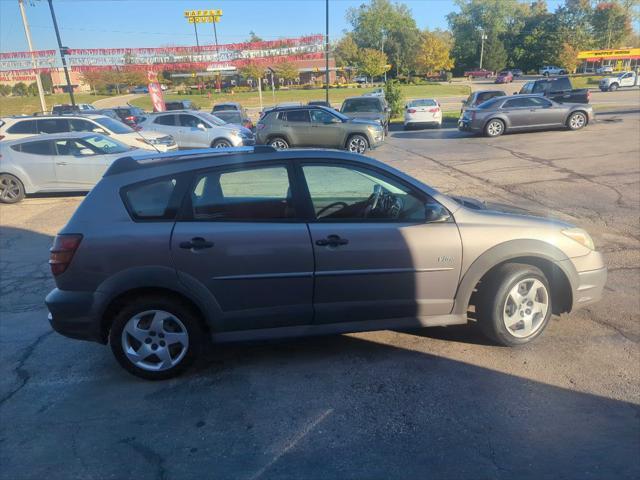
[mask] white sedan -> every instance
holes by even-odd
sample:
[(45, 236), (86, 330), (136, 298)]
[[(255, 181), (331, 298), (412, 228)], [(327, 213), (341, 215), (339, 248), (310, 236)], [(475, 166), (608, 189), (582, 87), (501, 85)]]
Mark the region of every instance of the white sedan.
[(404, 128), (408, 129), (415, 126), (422, 125), (431, 125), (440, 127), (442, 123), (442, 111), (439, 103), (434, 99), (417, 99), (411, 101), (405, 106), (404, 117)]

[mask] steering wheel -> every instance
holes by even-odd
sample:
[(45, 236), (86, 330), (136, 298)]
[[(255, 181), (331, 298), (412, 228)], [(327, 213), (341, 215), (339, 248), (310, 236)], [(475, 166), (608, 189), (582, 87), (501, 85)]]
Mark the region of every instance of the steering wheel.
[(348, 204), (342, 201), (338, 201), (330, 204), (322, 208), (316, 213), (316, 217), (319, 218), (322, 214), (331, 209), (335, 207), (340, 206), (344, 208), (348, 207)]

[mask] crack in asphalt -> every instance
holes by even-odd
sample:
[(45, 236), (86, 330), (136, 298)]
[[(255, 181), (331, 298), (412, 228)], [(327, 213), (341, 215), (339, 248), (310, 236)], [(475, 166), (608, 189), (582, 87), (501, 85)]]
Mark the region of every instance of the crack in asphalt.
[(31, 377), (30, 373), (23, 367), (35, 350), (47, 337), (53, 333), (53, 330), (50, 330), (39, 336), (36, 340), (26, 347), (24, 352), (18, 361), (17, 365), (13, 370), (16, 374), (20, 383), (16, 388), (9, 392), (0, 399), (0, 407), (9, 400), (16, 394), (26, 386)]
[(117, 442), (129, 446), (151, 465), (155, 467), (157, 471), (156, 476), (156, 480), (165, 480), (168, 478), (166, 469), (164, 465), (164, 458), (156, 451), (149, 447), (138, 442), (135, 437), (128, 437), (120, 440)]
[(520, 152), (506, 147), (493, 144), (486, 144), (490, 147), (510, 153), (514, 157), (528, 161), (545, 165), (552, 168), (561, 173), (565, 173), (570, 177), (582, 179), (595, 185), (612, 190), (617, 196), (616, 205), (622, 208), (632, 208), (623, 201), (623, 195), (617, 188), (594, 180), (595, 176), (583, 174), (575, 171), (568, 168), (555, 165), (555, 160), (547, 159), (528, 154), (524, 152)]

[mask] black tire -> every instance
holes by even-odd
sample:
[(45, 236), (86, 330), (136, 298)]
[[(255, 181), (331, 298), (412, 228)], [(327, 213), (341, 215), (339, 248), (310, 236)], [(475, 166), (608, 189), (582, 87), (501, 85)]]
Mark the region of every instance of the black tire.
[[(476, 313), (479, 325), (484, 335), (494, 342), (506, 346), (516, 346), (528, 343), (540, 336), (546, 327), (552, 314), (552, 306), (551, 301), (552, 295), (548, 281), (542, 271), (536, 267), (531, 265), (514, 263), (507, 263), (498, 267), (484, 279), (478, 289), (478, 299), (476, 307)], [(540, 280), (546, 289), (548, 306), (546, 314), (532, 334), (524, 338), (513, 335), (506, 326), (503, 317), (509, 293), (517, 284), (528, 279)]]
[(617, 90), (618, 89), (618, 85), (617, 83), (613, 83), (611, 86), (610, 84), (609, 91), (613, 92)]
[(498, 119), (490, 119), (485, 126), (484, 131), (485, 136), (492, 138), (498, 137), (504, 133), (505, 129), (505, 124), (502, 120)]
[(568, 117), (566, 125), (568, 129), (575, 131), (584, 128), (588, 122), (588, 118), (584, 112), (578, 111), (573, 113)]
[(355, 153), (364, 154), (369, 148), (369, 143), (368, 139), (365, 135), (359, 134), (353, 134), (348, 137), (345, 145), (345, 149), (350, 152)]
[(287, 149), (290, 148), (289, 142), (284, 138), (282, 137), (273, 137), (269, 139), (267, 143), (275, 148), (279, 150)]
[(559, 75), (566, 75), (566, 71), (562, 70), (559, 72)]
[[(198, 316), (189, 305), (175, 298), (158, 295), (145, 295), (127, 302), (120, 309), (116, 314), (112, 323), (109, 334), (109, 341), (111, 349), (117, 361), (125, 370), (134, 375), (149, 380), (164, 380), (178, 376), (193, 364), (196, 359), (200, 357), (206, 344), (205, 334)], [(151, 310), (161, 310), (169, 313), (179, 319), (185, 328), (188, 336), (188, 346), (181, 360), (176, 365), (164, 370), (155, 371), (142, 368), (136, 365), (129, 359), (124, 351), (122, 333), (129, 320), (139, 314)], [(158, 340), (152, 340), (160, 342), (159, 333)]]
[(25, 195), (25, 191), (24, 186), (18, 178), (10, 174), (0, 174), (0, 203), (11, 204), (17, 203), (24, 199)]
[(211, 144), (212, 148), (229, 148), (233, 147), (232, 143), (228, 140), (224, 139), (217, 139)]
[(544, 71), (543, 76), (548, 77), (550, 75), (549, 72), (545, 72)]

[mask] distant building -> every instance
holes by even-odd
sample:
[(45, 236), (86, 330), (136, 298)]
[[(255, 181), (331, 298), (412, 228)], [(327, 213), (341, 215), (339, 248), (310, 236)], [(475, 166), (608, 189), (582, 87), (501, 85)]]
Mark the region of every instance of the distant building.
[(635, 70), (640, 67), (640, 48), (623, 48), (619, 49), (596, 50), (580, 51), (577, 58), (583, 62), (577, 70), (584, 73), (594, 72), (597, 68), (604, 66), (612, 66), (615, 71)]
[[(51, 71), (52, 86), (52, 93), (67, 93), (68, 89), (64, 71), (61, 67)], [(74, 93), (81, 92), (90, 92), (91, 88), (88, 84), (84, 83), (82, 73), (70, 71), (69, 73), (72, 86)]]

